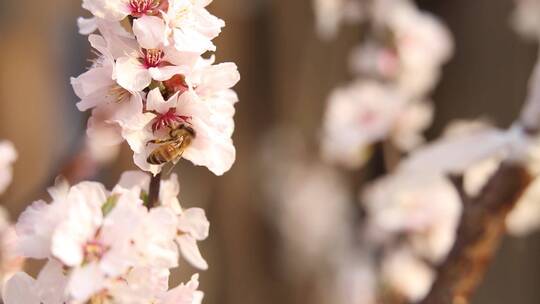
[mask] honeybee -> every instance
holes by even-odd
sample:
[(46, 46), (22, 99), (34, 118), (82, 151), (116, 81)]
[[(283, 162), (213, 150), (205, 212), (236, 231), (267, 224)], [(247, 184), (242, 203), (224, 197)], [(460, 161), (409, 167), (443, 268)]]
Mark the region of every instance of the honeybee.
[(196, 135), (195, 129), (183, 124), (178, 127), (170, 130), (169, 134), (169, 138), (162, 140), (153, 140), (148, 142), (147, 144), (159, 144), (159, 146), (151, 152), (147, 159), (147, 163), (154, 165), (162, 165), (170, 162), (177, 163), (186, 149), (190, 146)]

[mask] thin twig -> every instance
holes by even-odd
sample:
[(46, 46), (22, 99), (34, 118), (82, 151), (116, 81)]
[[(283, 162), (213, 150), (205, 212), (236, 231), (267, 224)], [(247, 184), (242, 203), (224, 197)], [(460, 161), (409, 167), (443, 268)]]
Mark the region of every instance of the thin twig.
[(148, 200), (148, 208), (150, 209), (158, 205), (159, 201), (159, 197), (161, 181), (162, 176), (161, 172), (156, 175), (152, 175), (150, 184)]
[(438, 268), (438, 276), (430, 292), (420, 304), (468, 304), (473, 293), (481, 282), (488, 266), (499, 246), (501, 240), (505, 233), (505, 219), (529, 184), (532, 178), (525, 168), (516, 164), (504, 163), (484, 188), (479, 196), (465, 202), (463, 215), (457, 233), (457, 239), (447, 261)]

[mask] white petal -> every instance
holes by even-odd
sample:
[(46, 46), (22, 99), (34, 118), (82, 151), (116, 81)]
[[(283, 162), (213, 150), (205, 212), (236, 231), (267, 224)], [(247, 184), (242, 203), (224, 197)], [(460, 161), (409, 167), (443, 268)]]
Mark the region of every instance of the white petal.
[(164, 297), (159, 303), (162, 304), (193, 304), (198, 303), (195, 301), (200, 301), (201, 294), (197, 294), (197, 289), (199, 284), (198, 279), (198, 275), (194, 275), (188, 284), (182, 284), (175, 288), (167, 292)]
[(207, 96), (217, 91), (230, 88), (240, 81), (240, 75), (237, 68), (236, 64), (232, 63), (221, 63), (223, 64), (213, 65), (209, 67), (204, 70), (202, 78), (202, 82), (198, 85), (196, 90), (199, 95), (203, 96)]
[(63, 265), (59, 262), (55, 260), (49, 260), (42, 270), (40, 272), (37, 279), (36, 286), (37, 291), (43, 304), (53, 304), (64, 303), (66, 300), (66, 294), (65, 290), (67, 283), (67, 278), (64, 273)]
[(454, 138), (443, 138), (423, 148), (419, 149), (401, 164), (401, 168), (405, 170), (417, 170), (424, 171), (428, 170), (446, 173), (461, 173), (475, 164), (481, 161), (497, 155), (504, 151), (508, 146), (508, 138), (504, 132), (494, 129), (481, 131)]
[(206, 217), (204, 210), (199, 208), (191, 208), (186, 210), (181, 214), (179, 218), (178, 229), (181, 231), (190, 235), (199, 241), (204, 240), (208, 237), (210, 224)]
[(164, 99), (158, 87), (148, 93), (147, 100), (147, 109), (150, 110), (156, 111), (160, 113), (165, 113), (171, 108), (175, 108), (178, 102), (178, 94), (174, 95), (166, 101)]
[[(216, 175), (220, 176), (230, 170), (236, 159), (236, 151), (231, 139), (226, 137), (211, 130), (202, 130), (209, 128), (206, 126), (196, 128), (197, 132), (197, 136), (190, 147), (184, 153), (184, 158), (191, 161), (195, 165), (208, 167), (207, 168)], [(194, 125), (199, 124), (195, 118), (192, 121)]]
[(117, 185), (126, 189), (132, 189), (137, 188), (148, 192), (149, 185), (150, 181), (150, 176), (146, 173), (139, 171), (127, 171), (122, 174), (119, 181), (118, 181)]
[(162, 67), (157, 67), (151, 68), (148, 70), (153, 79), (154, 79), (158, 81), (163, 81), (171, 79), (174, 76), (178, 74), (182, 74), (185, 72), (185, 68), (180, 66), (164, 66)]
[(158, 49), (162, 47), (167, 41), (166, 26), (164, 22), (161, 18), (154, 16), (145, 16), (135, 19), (133, 23), (133, 31), (138, 41), (142, 48), (147, 49)]
[(101, 291), (104, 287), (105, 279), (104, 275), (100, 270), (96, 263), (92, 263), (85, 266), (81, 268), (75, 268), (72, 272), (69, 278), (68, 286), (67, 287), (70, 294), (73, 298), (79, 301), (84, 302), (88, 300), (91, 296)]
[(35, 287), (35, 280), (31, 277), (25, 273), (17, 273), (7, 282), (3, 288), (2, 296), (4, 304), (40, 304), (40, 299), (36, 292)]
[(88, 35), (95, 32), (97, 29), (97, 24), (96, 17), (90, 18), (86, 18), (80, 17), (77, 19), (77, 23), (79, 28), (79, 33), (83, 35)]
[(125, 18), (129, 13), (129, 11), (126, 2), (121, 0), (83, 0), (82, 7), (90, 11), (93, 15), (100, 18), (109, 20), (114, 21), (119, 21)]
[(194, 29), (189, 27), (185, 27), (181, 29), (175, 29), (173, 32), (173, 38), (175, 43), (175, 47), (178, 51), (185, 52), (191, 52), (201, 54), (207, 51), (215, 51), (216, 47), (209, 38), (203, 35)]
[(52, 238), (52, 253), (68, 266), (76, 266), (82, 264), (84, 256), (84, 246), (87, 242), (92, 241), (103, 219), (101, 207), (107, 200), (105, 189), (101, 184), (86, 182), (73, 187), (68, 196), (69, 205), (68, 218), (58, 226)]
[(189, 263), (193, 266), (199, 269), (204, 270), (208, 269), (208, 264), (202, 256), (198, 247), (197, 242), (192, 236), (186, 235), (181, 235), (177, 237), (177, 242), (179, 246), (182, 255), (186, 260)]
[(50, 205), (43, 201), (37, 201), (27, 208), (21, 215), (16, 225), (16, 230), (18, 238), (17, 250), (19, 254), (25, 257), (40, 259), (47, 258), (50, 254), (51, 239), (54, 230), (63, 217), (66, 211), (64, 207), (57, 204)]
[(427, 265), (424, 262), (410, 254), (407, 250), (399, 250), (386, 257), (383, 263), (383, 275), (392, 288), (403, 294), (411, 301), (415, 302), (419, 301), (427, 295), (435, 277), (435, 272)]
[(117, 60), (116, 65), (116, 78), (119, 85), (126, 89), (130, 91), (143, 91), (151, 82), (152, 78), (148, 70), (139, 62), (137, 58), (131, 57), (122, 57)]

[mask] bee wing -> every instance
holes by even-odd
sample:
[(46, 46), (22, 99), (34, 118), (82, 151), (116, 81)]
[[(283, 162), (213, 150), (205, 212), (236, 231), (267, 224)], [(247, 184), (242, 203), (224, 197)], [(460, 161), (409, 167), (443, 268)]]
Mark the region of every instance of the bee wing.
[(181, 149), (182, 149), (182, 150), (178, 156), (173, 160), (172, 161), (173, 165), (171, 167), (168, 172), (168, 175), (170, 175), (174, 168), (175, 168), (182, 158), (184, 151), (184, 149), (181, 148), (183, 144), (185, 140), (185, 137), (182, 136), (178, 141), (177, 144), (180, 150)]

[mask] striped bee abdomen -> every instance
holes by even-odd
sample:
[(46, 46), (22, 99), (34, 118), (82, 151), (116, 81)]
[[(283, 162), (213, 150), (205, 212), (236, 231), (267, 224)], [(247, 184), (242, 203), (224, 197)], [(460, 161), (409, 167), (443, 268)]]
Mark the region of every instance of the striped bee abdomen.
[(147, 160), (148, 163), (154, 165), (161, 165), (174, 160), (177, 158), (179, 153), (178, 148), (176, 148), (176, 145), (172, 144), (167, 144), (159, 147), (150, 154)]

